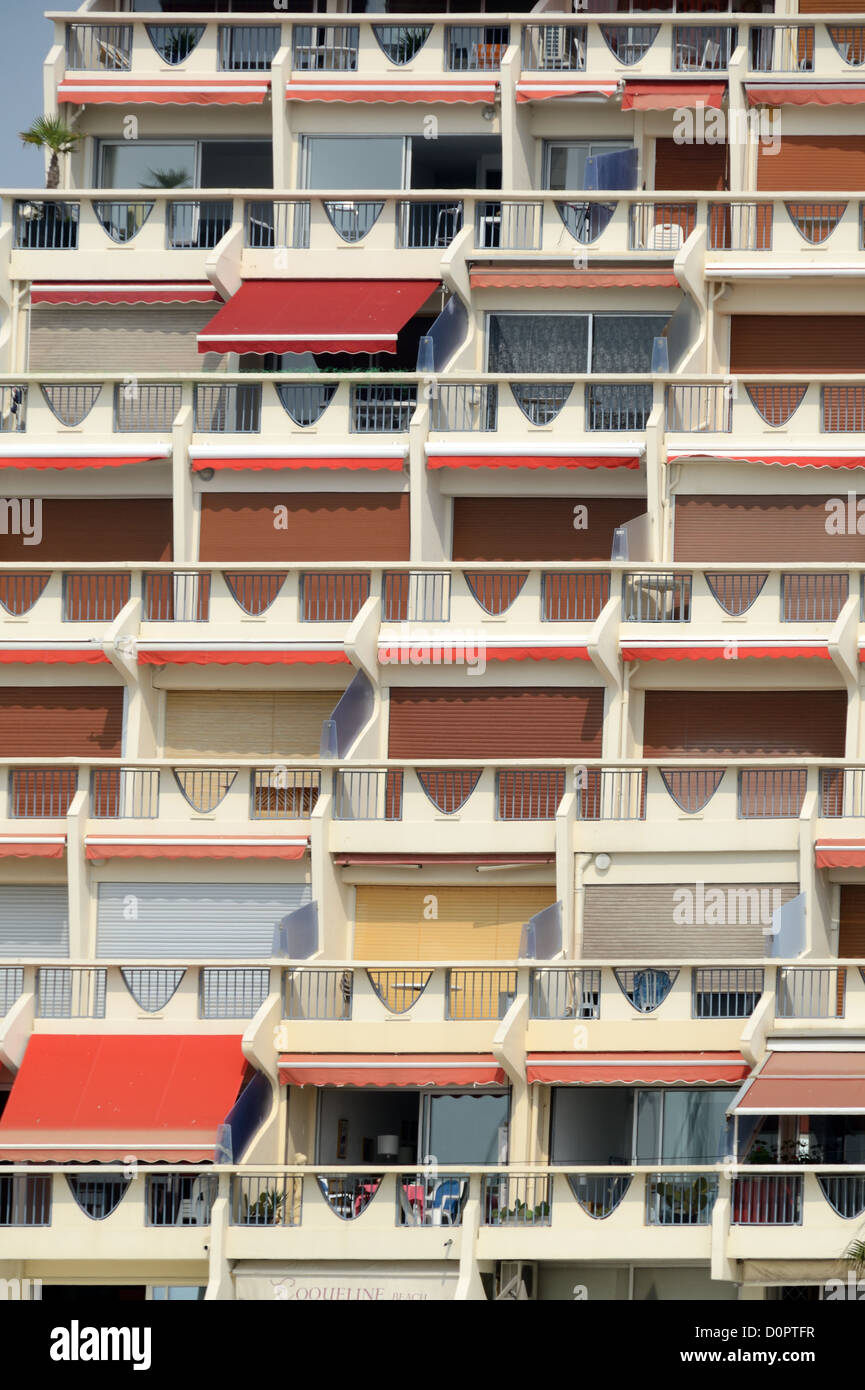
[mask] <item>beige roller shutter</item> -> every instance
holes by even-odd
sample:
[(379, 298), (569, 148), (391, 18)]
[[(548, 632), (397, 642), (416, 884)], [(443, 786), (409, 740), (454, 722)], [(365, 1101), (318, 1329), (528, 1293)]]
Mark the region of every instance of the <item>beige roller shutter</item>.
[(183, 371), (202, 371), (220, 360), (217, 354), (198, 354), (196, 337), (212, 316), (212, 305), (115, 305), (35, 306), (31, 312), (29, 366), (30, 371), (133, 371), (138, 375), (148, 372)]
[(315, 757), (319, 754), (322, 722), (329, 718), (339, 698), (339, 691), (248, 692), (220, 691), (196, 692), (171, 690), (167, 696), (165, 751), (167, 756), (210, 757)]
[[(361, 960), (516, 960), (523, 924), (556, 899), (553, 884), (521, 887), (440, 886), (420, 883), (416, 886), (357, 886), (354, 958)], [(435, 919), (424, 915), (436, 911)]]
[(588, 885), (585, 890), (583, 933), (583, 956), (587, 959), (619, 958), (624, 966), (630, 963), (693, 957), (707, 959), (762, 958), (764, 950), (763, 926), (771, 926), (772, 912), (797, 895), (796, 885), (775, 883), (690, 885), (658, 885), (636, 884), (608, 886)]

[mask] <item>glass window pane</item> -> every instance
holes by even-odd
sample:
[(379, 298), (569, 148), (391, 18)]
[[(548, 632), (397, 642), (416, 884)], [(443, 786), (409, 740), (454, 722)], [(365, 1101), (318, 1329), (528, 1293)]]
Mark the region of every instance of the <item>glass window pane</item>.
[(662, 1156), (663, 1163), (713, 1163), (725, 1157), (728, 1152), (728, 1125), (725, 1111), (736, 1091), (730, 1090), (706, 1091), (686, 1091), (669, 1090), (665, 1099)]
[(659, 315), (595, 314), (593, 324), (592, 370), (597, 373), (642, 373), (651, 371), (653, 342), (656, 336), (662, 336), (668, 317)]
[(270, 141), (205, 141), (202, 145), (201, 170), (201, 188), (271, 188), (273, 184), (272, 159), (272, 147)]
[(489, 371), (510, 373), (525, 372), (579, 373), (587, 370), (588, 348), (588, 316), (564, 314), (552, 315), (513, 314), (509, 315), (491, 315), (489, 319)]
[(642, 1090), (638, 1094), (636, 1157), (637, 1163), (657, 1163), (660, 1150), (662, 1099), (662, 1092), (655, 1090)]
[(307, 143), (307, 188), (333, 191), (344, 189), (351, 191), (366, 189), (400, 190), (403, 186), (403, 137), (382, 137), (344, 138), (311, 137)]
[(429, 1152), (438, 1163), (465, 1164), (497, 1163), (506, 1157), (506, 1130), (508, 1115), (508, 1095), (445, 1095), (431, 1097), (429, 1111)]
[(630, 149), (630, 142), (610, 141), (586, 141), (551, 144), (549, 150), (548, 186), (551, 190), (577, 190), (585, 187), (585, 167), (587, 158), (590, 154), (594, 156)]
[(622, 1087), (558, 1087), (553, 1089), (552, 1162), (566, 1164), (595, 1164), (602, 1165), (629, 1164), (632, 1158), (634, 1090)]
[(101, 186), (106, 188), (193, 187), (195, 183), (195, 144), (169, 143), (163, 144), (141, 141), (127, 143), (104, 145), (102, 155)]

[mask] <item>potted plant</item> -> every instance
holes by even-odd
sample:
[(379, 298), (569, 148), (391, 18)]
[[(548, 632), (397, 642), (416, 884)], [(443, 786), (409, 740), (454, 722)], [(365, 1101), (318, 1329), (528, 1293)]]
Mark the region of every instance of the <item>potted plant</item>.
[(244, 1196), (244, 1224), (251, 1225), (272, 1225), (281, 1224), (283, 1210), (285, 1203), (285, 1193), (272, 1189), (263, 1190), (254, 1202), (250, 1202), (248, 1198)]

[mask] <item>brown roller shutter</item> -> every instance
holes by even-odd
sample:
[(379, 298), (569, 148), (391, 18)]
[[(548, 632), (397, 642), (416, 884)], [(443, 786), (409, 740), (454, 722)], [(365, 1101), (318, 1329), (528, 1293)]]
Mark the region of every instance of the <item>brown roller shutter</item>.
[(33, 306), (30, 323), (29, 366), (30, 371), (104, 371), (110, 365), (112, 371), (127, 371), (138, 376), (144, 372), (199, 371), (211, 369), (221, 361), (218, 354), (198, 354), (197, 336), (213, 317), (213, 305), (155, 305)]
[(27, 562), (69, 563), (170, 560), (172, 555), (172, 504), (169, 498), (135, 498), (91, 499), (45, 498), (42, 502), (42, 539), (39, 545), (25, 545), (23, 535), (0, 535), (0, 560), (4, 563)]
[(202, 501), (200, 555), (201, 561), (255, 562), (330, 561), (396, 561), (409, 559), (409, 498), (407, 493), (280, 493), (245, 494), (215, 493), (205, 495)]
[(200, 757), (317, 757), (319, 753), (322, 723), (329, 718), (341, 694), (334, 691), (288, 691), (272, 692), (250, 691), (169, 691), (166, 700), (165, 752), (167, 756)]
[(798, 11), (800, 15), (829, 13), (834, 14), (848, 14), (859, 15), (865, 13), (865, 0), (800, 0)]
[[(356, 887), (355, 960), (516, 960), (523, 926), (530, 918), (550, 904), (554, 897), (553, 885), (495, 887), (491, 886), (445, 886), (425, 884), (411, 887), (366, 885)], [(459, 1000), (451, 1001), (453, 1014), (460, 1017)]]
[[(507, 497), (455, 497), (454, 502), (452, 559), (462, 562), (610, 560), (613, 530), (647, 511), (645, 498)], [(576, 506), (587, 507), (586, 527), (574, 529)]]
[(763, 564), (825, 560), (830, 565), (865, 560), (865, 537), (854, 533), (836, 535), (826, 530), (831, 495), (681, 495), (675, 499), (675, 559), (681, 561), (696, 561), (702, 564), (723, 561)]
[(723, 191), (726, 187), (728, 146), (722, 143), (710, 144), (696, 144), (678, 143), (673, 139), (655, 139), (655, 158), (654, 187), (656, 191)]
[(738, 375), (751, 372), (766, 373), (858, 372), (865, 370), (865, 315), (822, 315), (815, 313), (807, 315), (734, 315), (731, 320), (730, 353), (730, 370)]
[(842, 885), (840, 897), (840, 922), (838, 952), (839, 957), (865, 959), (865, 884)]
[(741, 884), (704, 884), (701, 890), (692, 884), (668, 884), (588, 885), (585, 890), (583, 928), (583, 957), (587, 959), (619, 958), (623, 961), (657, 958), (748, 959), (764, 957), (764, 927), (771, 927), (773, 911), (797, 895), (796, 885), (777, 883)]
[(448, 757), (471, 758), (600, 757), (604, 698), (602, 689), (541, 687), (532, 689), (496, 688), (475, 692), (438, 688), (392, 688), (390, 694), (389, 756), (396, 758)]
[(0, 754), (7, 756), (72, 757), (119, 757), (122, 751), (123, 691), (121, 687), (54, 686), (50, 687), (0, 687)]
[(844, 753), (847, 696), (841, 691), (730, 691), (652, 690), (645, 693), (643, 753), (644, 757), (842, 757)]
[(865, 191), (865, 135), (810, 134), (801, 136), (786, 136), (780, 142), (780, 148), (760, 142), (758, 158), (758, 190), (768, 192)]

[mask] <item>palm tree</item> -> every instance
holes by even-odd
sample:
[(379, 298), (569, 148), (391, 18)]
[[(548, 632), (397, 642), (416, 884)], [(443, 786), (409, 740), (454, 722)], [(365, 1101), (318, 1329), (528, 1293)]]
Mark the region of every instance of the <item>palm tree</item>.
[(849, 1245), (844, 1253), (844, 1257), (850, 1264), (858, 1279), (865, 1273), (865, 1239), (859, 1237)]
[(161, 170), (147, 170), (153, 183), (141, 183), (142, 187), (151, 189), (164, 188), (172, 188), (188, 186), (189, 180), (187, 171), (182, 168)]
[(59, 156), (67, 154), (74, 150), (78, 142), (83, 137), (67, 126), (59, 115), (49, 115), (36, 118), (28, 129), (20, 133), (20, 137), (25, 144), (33, 145), (50, 151), (50, 158), (45, 187), (50, 190), (58, 189), (60, 182)]

